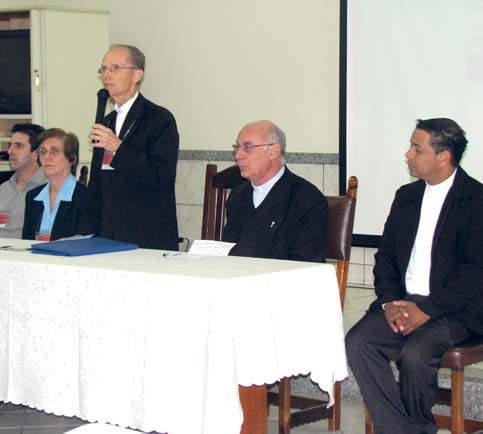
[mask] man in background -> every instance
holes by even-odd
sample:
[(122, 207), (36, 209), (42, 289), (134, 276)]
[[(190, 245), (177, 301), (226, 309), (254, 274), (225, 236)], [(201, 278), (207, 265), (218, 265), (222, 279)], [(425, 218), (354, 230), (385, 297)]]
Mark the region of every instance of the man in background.
[(38, 164), (37, 146), (38, 148), (37, 138), (44, 128), (39, 125), (33, 124), (15, 124), (11, 130), (11, 136), (8, 145), (8, 150), (10, 169), (16, 172), (9, 179), (0, 185), (0, 237), (5, 238), (22, 238), (22, 231), (24, 219), (25, 201), (26, 193), (34, 188), (48, 182)]
[[(445, 118), (418, 120), (410, 140), (410, 148), (405, 154), (410, 175), (420, 180), (401, 187), (397, 192), (385, 225), (374, 268), (376, 298), (366, 314), (349, 332), (346, 338), (348, 360), (371, 416), (378, 434), (436, 434), (437, 428), (431, 411), (437, 388), (437, 372), (442, 356), (447, 349), (476, 334), (483, 334), (483, 186), (464, 171), (459, 164), (467, 143), (464, 132), (456, 122)], [(399, 389), (388, 358), (392, 353), (400, 353), (396, 363), (399, 370)]]
[(242, 176), (248, 180), (233, 189), (227, 202), (227, 221), (223, 233), (223, 241), (237, 243), (229, 253), (232, 255), (319, 262), (324, 262), (326, 257), (327, 212), (328, 208), (327, 200), (316, 187), (304, 179), (292, 173), (285, 165), (286, 140), (284, 132), (271, 121), (263, 120), (248, 124), (241, 130), (233, 147), (236, 161)]
[(100, 236), (116, 240), (135, 243), (141, 247), (174, 250), (178, 250), (178, 233), (176, 216), (175, 181), (179, 142), (179, 138), (175, 119), (168, 110), (149, 101), (140, 94), (139, 89), (144, 75), (145, 57), (138, 48), (128, 45), (113, 45), (103, 58), (99, 73), (103, 83), (115, 105), (113, 111), (105, 117), (102, 124), (95, 124), (92, 128), (90, 134), (94, 150), (91, 166), (91, 174), (88, 186), (86, 210), (79, 226), (79, 233), (94, 233)]

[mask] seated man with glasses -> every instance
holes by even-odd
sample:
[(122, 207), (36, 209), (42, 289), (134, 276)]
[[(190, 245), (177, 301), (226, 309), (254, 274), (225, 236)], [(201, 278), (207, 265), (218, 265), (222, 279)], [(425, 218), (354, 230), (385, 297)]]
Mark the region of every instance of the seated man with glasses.
[(291, 172), (285, 165), (285, 152), (286, 144), (284, 132), (272, 122), (264, 120), (248, 124), (238, 134), (237, 142), (233, 147), (236, 161), (242, 176), (251, 182), (245, 182), (233, 189), (227, 203), (227, 221), (223, 233), (223, 241), (236, 243), (230, 253), (231, 255), (319, 262), (324, 262), (326, 257), (327, 201), (323, 194), (312, 184)]
[(179, 142), (179, 138), (175, 118), (168, 110), (149, 101), (140, 94), (139, 89), (144, 76), (145, 56), (138, 48), (128, 45), (113, 45), (105, 55), (98, 72), (105, 88), (115, 104), (113, 111), (106, 116), (101, 124), (96, 124), (91, 128), (90, 136), (94, 149), (91, 166), (91, 174), (87, 192), (87, 204), (78, 232), (84, 234), (94, 233), (100, 236), (121, 241), (136, 243), (141, 247), (174, 250), (178, 250), (178, 233), (176, 216), (175, 181)]

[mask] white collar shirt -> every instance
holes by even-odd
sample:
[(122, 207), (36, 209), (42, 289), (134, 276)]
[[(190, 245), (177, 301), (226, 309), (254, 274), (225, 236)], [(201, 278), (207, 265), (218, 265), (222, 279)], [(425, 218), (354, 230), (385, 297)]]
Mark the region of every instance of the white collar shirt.
[(436, 185), (431, 185), (427, 183), (422, 201), (420, 218), (417, 232), (410, 259), (405, 277), (406, 289), (407, 293), (428, 296), (430, 292), (431, 253), (433, 240), (436, 227), (443, 204), (450, 189), (454, 181), (456, 170), (444, 181)]
[(135, 92), (137, 93), (130, 99), (120, 106), (116, 103), (114, 107), (114, 109), (117, 113), (115, 130), (116, 134), (119, 138), (120, 132), (121, 130), (127, 115), (132, 106), (137, 98), (139, 94), (139, 92)]
[(256, 209), (266, 197), (275, 184), (283, 175), (285, 171), (285, 166), (281, 166), (283, 167), (269, 180), (263, 184), (256, 186), (252, 184), (253, 190), (253, 204)]

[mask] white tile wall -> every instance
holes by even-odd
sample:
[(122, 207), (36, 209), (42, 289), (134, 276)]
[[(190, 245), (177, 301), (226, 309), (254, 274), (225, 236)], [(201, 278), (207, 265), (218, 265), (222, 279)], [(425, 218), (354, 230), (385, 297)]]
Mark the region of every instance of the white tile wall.
[(304, 178), (313, 184), (326, 194), (329, 194), (324, 191), (324, 165), (318, 164), (289, 164), (288, 166), (292, 172)]
[(177, 167), (176, 188), (176, 198), (178, 204), (187, 205), (202, 205), (203, 203), (204, 183), (206, 162), (198, 161), (180, 160)]
[(324, 194), (329, 195), (339, 195), (339, 166), (334, 164), (324, 164), (324, 186), (323, 190)]

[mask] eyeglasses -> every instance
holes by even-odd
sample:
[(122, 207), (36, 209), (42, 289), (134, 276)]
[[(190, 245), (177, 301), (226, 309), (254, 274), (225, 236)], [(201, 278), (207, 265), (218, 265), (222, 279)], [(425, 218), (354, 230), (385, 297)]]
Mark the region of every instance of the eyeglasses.
[(259, 144), (255, 145), (250, 143), (245, 143), (241, 144), (236, 144), (232, 145), (233, 153), (236, 154), (240, 148), (246, 153), (251, 153), (254, 148), (266, 146), (271, 146), (275, 144), (276, 143)]
[(49, 150), (45, 148), (41, 148), (39, 149), (39, 153), (40, 157), (46, 157), (48, 153), (49, 154), (53, 157), (57, 157), (58, 156), (62, 153), (64, 153), (64, 150), (53, 147)]
[(102, 65), (97, 69), (98, 74), (104, 74), (107, 70), (111, 73), (116, 73), (120, 71), (122, 69), (140, 69), (140, 68), (133, 66), (123, 66), (116, 64), (111, 64), (109, 65)]

